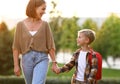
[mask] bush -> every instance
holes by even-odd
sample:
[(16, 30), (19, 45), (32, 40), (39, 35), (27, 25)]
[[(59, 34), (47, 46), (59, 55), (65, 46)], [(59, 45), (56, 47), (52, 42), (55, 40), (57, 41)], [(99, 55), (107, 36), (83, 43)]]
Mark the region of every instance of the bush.
[(24, 80), (21, 76), (20, 78), (14, 77), (0, 77), (0, 84), (25, 84)]
[[(22, 77), (16, 78), (18, 77), (0, 77), (0, 84), (25, 84), (24, 79)], [(48, 77), (45, 84), (70, 84), (71, 78), (65, 77), (61, 78), (53, 77), (48, 78), (50, 77)], [(111, 79), (113, 80), (109, 79), (105, 79), (101, 80), (97, 83), (100, 84), (120, 84), (120, 80), (118, 79)]]
[(113, 80), (107, 79), (109, 80), (102, 80), (97, 83), (99, 84), (120, 84), (120, 80)]

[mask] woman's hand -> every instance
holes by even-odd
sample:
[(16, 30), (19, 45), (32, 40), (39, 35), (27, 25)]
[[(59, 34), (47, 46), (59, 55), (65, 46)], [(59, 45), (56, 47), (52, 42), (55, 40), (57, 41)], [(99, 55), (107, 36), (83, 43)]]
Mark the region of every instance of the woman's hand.
[(61, 73), (60, 72), (60, 70), (56, 62), (53, 62), (52, 65), (52, 71), (56, 73), (57, 74)]
[(20, 76), (20, 67), (18, 66), (14, 66), (14, 72), (16, 76)]

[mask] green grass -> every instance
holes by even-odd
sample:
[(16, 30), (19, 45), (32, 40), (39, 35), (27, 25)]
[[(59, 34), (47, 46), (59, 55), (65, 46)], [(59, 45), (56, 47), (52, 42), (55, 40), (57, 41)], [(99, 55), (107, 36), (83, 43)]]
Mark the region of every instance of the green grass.
[[(74, 72), (74, 67), (71, 71), (59, 74), (58, 75), (53, 72), (52, 72), (51, 68), (51, 64), (50, 64), (47, 76), (47, 80), (46, 84), (70, 84), (70, 82), (72, 75)], [(113, 69), (109, 69), (103, 68), (102, 71), (102, 80), (99, 81), (99, 84), (120, 84), (120, 70)], [(22, 74), (20, 77), (12, 76), (0, 76), (0, 84), (25, 84), (24, 81)], [(64, 65), (62, 64), (58, 64), (59, 67), (60, 65), (60, 67)]]
[[(56, 74), (53, 72), (52, 72), (51, 68), (51, 64), (50, 64), (47, 76), (50, 77), (52, 77), (62, 78), (66, 77), (64, 78), (68, 78), (72, 77), (72, 75), (74, 72), (74, 67), (71, 71), (67, 72), (58, 74)], [(59, 67), (63, 66), (63, 64), (58, 64)]]
[[(120, 70), (114, 69), (108, 69), (110, 68), (106, 69), (108, 68), (103, 68), (102, 71), (102, 79), (120, 79)], [(74, 73), (74, 67), (71, 71), (59, 74), (54, 74), (56, 73), (52, 72), (51, 68), (51, 64), (50, 64), (47, 77), (60, 78), (64, 79), (65, 78), (71, 78), (73, 73)], [(60, 65), (60, 67), (64, 65), (62, 64), (58, 64), (59, 67)]]
[(104, 78), (115, 79), (120, 79), (120, 70), (116, 69), (109, 69), (103, 68), (102, 73), (103, 80)]

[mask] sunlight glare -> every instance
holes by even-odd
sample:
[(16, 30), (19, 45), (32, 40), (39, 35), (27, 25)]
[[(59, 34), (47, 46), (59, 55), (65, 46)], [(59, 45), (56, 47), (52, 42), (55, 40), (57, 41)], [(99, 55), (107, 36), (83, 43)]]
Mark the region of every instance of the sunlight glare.
[[(74, 16), (83, 17), (106, 17), (111, 13), (113, 13), (120, 14), (120, 5), (119, 7), (120, 0), (52, 0), (57, 2), (57, 10), (61, 12), (63, 17), (70, 17)], [(0, 17), (18, 18), (22, 18), (26, 16), (25, 14), (26, 6), (29, 0), (1, 0), (0, 3)], [(46, 15), (43, 17), (49, 17), (48, 14), (51, 9), (52, 9), (50, 4), (51, 0), (46, 0), (47, 4), (47, 6)]]

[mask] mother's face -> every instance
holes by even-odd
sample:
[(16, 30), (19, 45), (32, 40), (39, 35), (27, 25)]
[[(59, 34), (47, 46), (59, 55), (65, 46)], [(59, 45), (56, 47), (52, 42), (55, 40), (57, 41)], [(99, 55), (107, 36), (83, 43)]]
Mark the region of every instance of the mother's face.
[(36, 17), (40, 19), (41, 19), (42, 15), (45, 14), (46, 7), (46, 3), (43, 3), (42, 5), (36, 8), (36, 12), (37, 16)]

